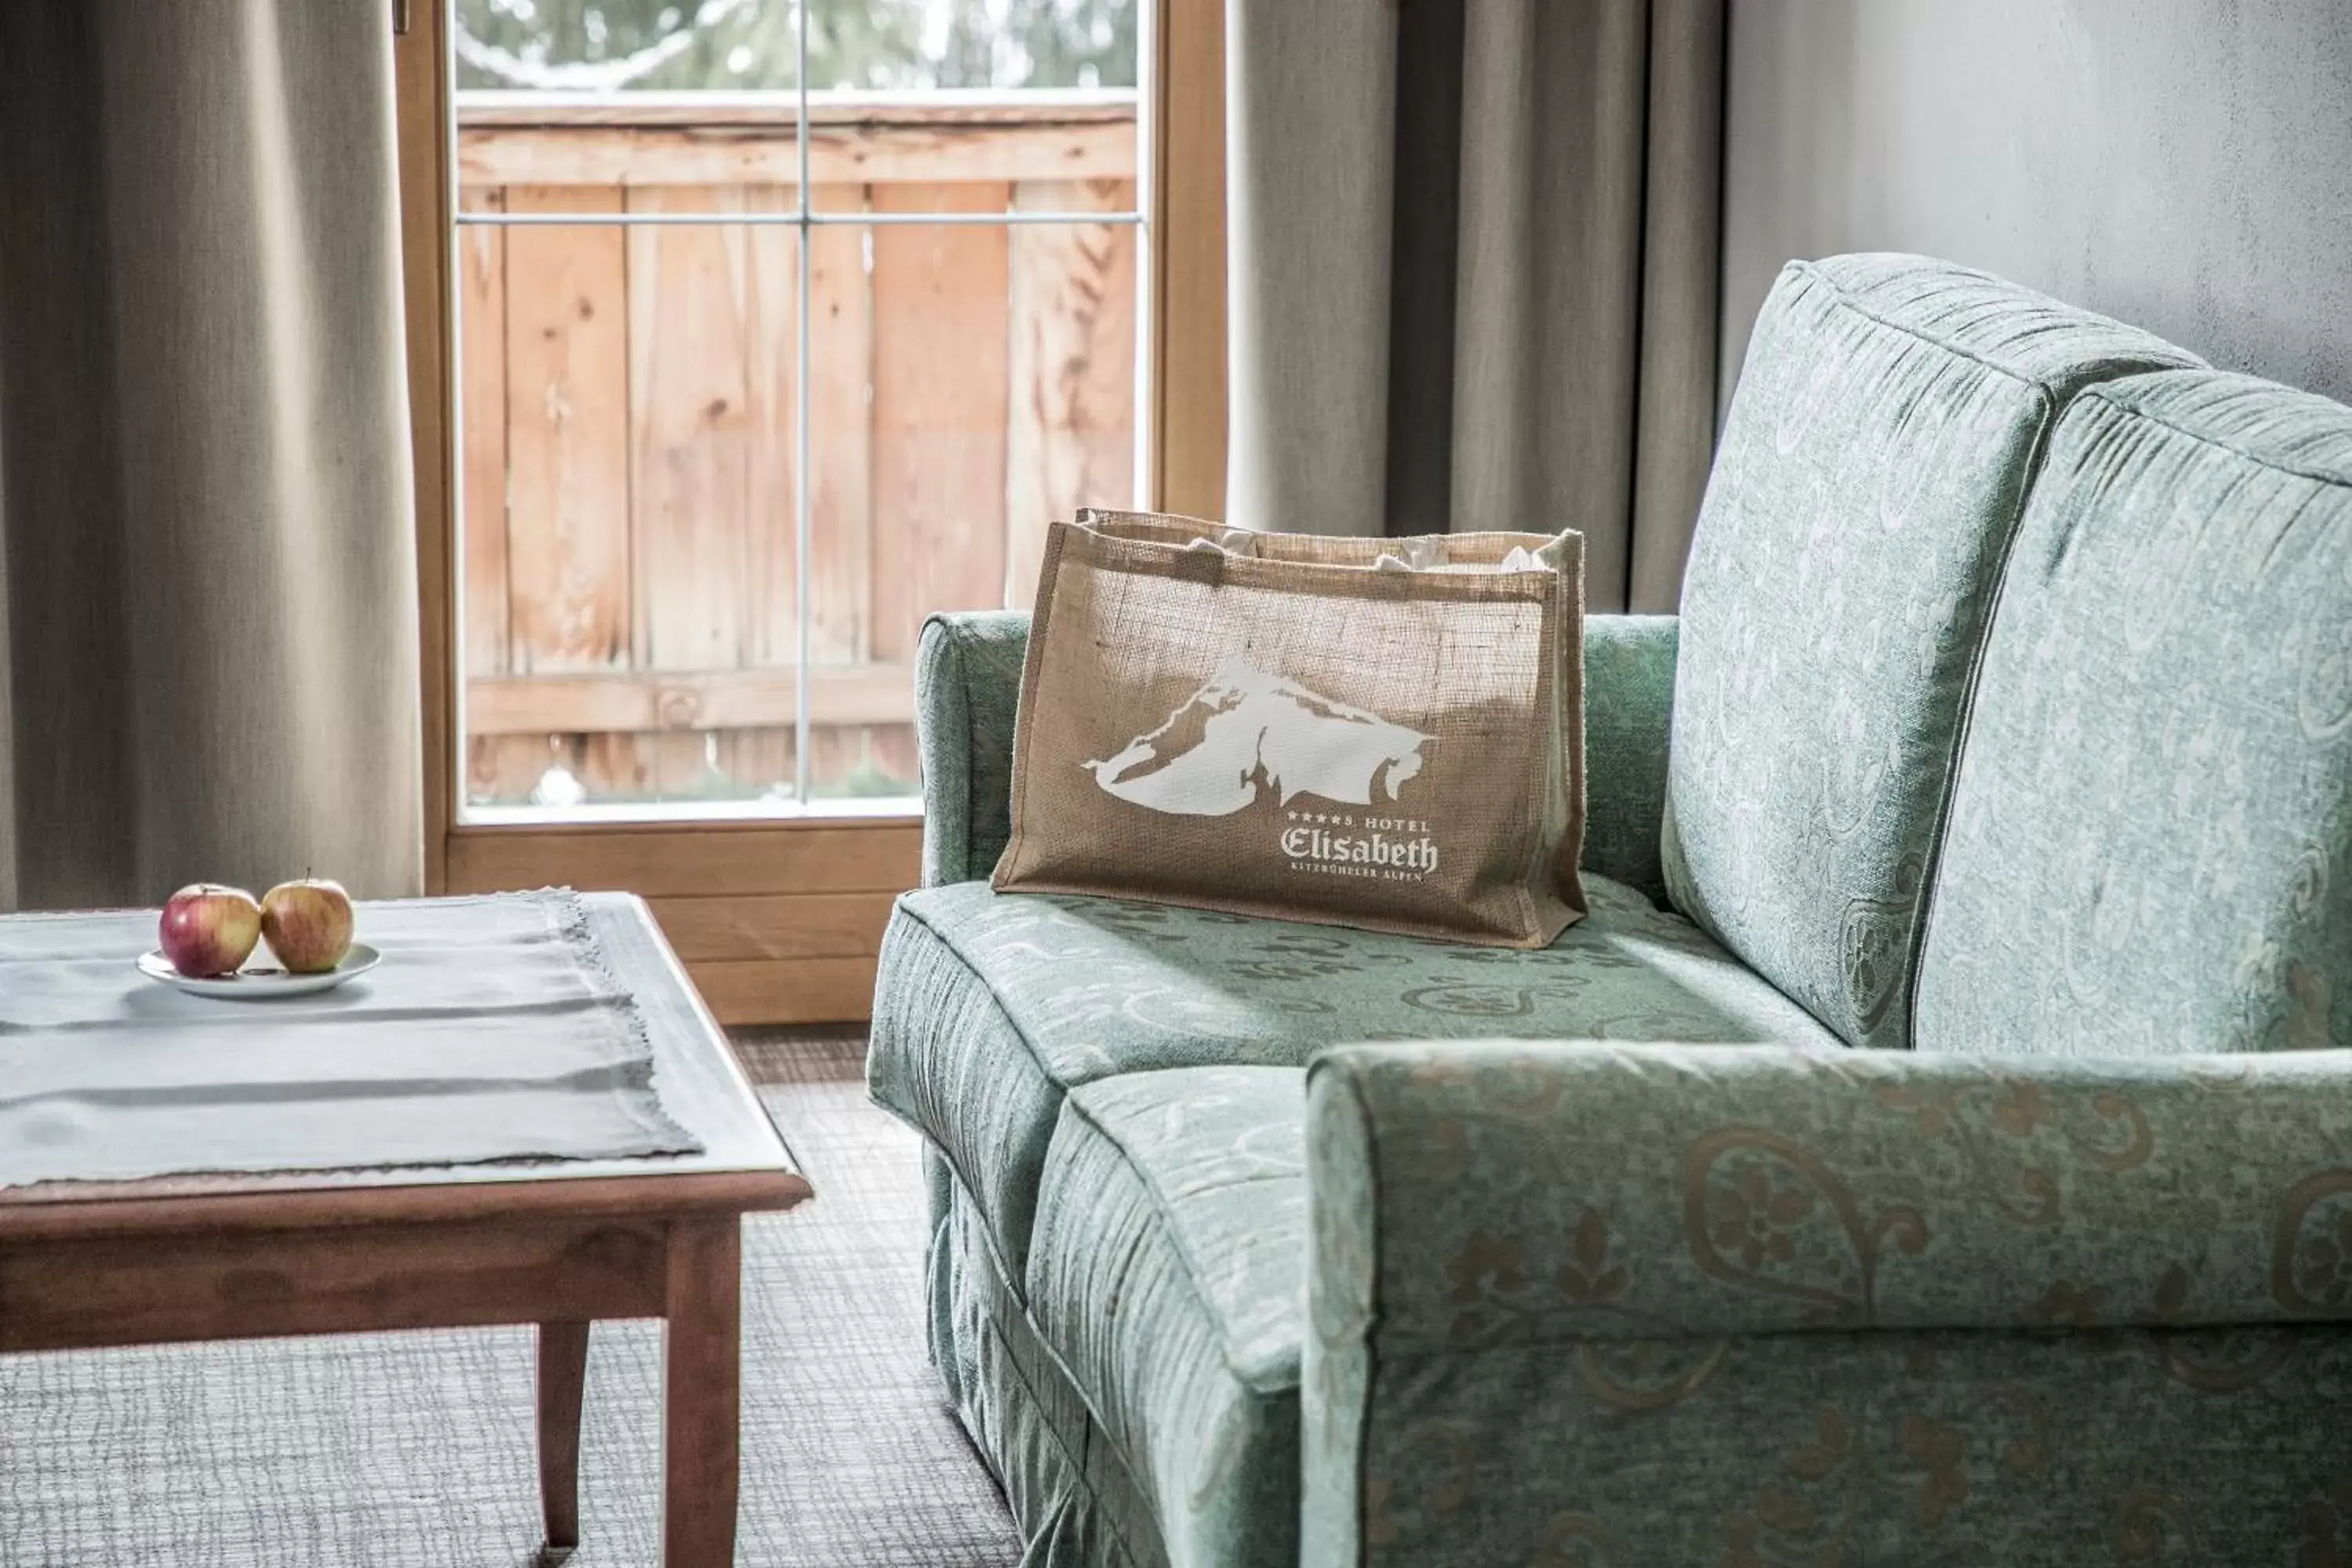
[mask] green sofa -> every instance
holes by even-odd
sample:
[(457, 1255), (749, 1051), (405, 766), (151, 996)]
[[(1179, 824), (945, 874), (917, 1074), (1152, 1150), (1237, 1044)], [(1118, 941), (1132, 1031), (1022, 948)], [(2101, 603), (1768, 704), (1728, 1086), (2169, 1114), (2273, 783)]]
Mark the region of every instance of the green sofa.
[(931, 1190), (929, 1342), (950, 1403), (1003, 1485), (1036, 1568), (1099, 1564), (1998, 1564), (2352, 1563), (2352, 410), (2202, 364), (2161, 341), (1966, 270), (1914, 257), (1853, 256), (1789, 267), (1764, 307), (1720, 445), (1677, 617), (1593, 617), (1587, 647), (1590, 916), (1541, 952), (1478, 949), (1085, 898), (995, 895), (1024, 617), (942, 616), (924, 634), (919, 690), (928, 805), (923, 889), (901, 900), (883, 948), (868, 1066), (873, 1095), (924, 1133)]

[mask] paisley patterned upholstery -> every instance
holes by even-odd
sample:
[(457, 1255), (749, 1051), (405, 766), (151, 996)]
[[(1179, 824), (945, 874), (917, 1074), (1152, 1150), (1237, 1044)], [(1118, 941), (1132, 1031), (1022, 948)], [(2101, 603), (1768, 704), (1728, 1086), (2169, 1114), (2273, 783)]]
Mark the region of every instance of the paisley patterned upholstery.
[(1309, 1070), (1310, 1335), (1304, 1353), (1305, 1561), (1366, 1563), (1889, 1562), (2060, 1565), (2088, 1562), (2331, 1562), (2307, 1550), (2352, 1521), (2352, 1456), (2317, 1437), (2352, 1402), (2352, 1071), (2345, 1054), (2110, 1061), (1503, 1043), (1343, 1047)]
[(1066, 1100), (1045, 1169), (1027, 1290), (1034, 1315), (1114, 1446), (1150, 1497), (1169, 1560), (1179, 1568), (1297, 1568), (1299, 1346), (1304, 1324), (1307, 1217), (1302, 1145), (1304, 1076), (1297, 1068), (1206, 1068), (1128, 1075), (1075, 1089)]
[(925, 887), (988, 877), (1010, 836), (1009, 803), (1015, 715), (1029, 623), (1026, 613), (963, 612), (931, 616), (921, 629), (916, 676), (916, 710), (925, 801), (922, 877)]
[(1932, 1050), (2031, 1049), (2088, 1055), (2352, 1046), (2352, 409), (2247, 377), (2207, 372), (2148, 376), (2111, 384), (2076, 401), (2060, 427), (2008, 572), (1980, 680), (1930, 914), (1919, 989), (1917, 1044)]
[(1587, 617), (1583, 652), (1587, 696), (1585, 728), (1588, 785), (1581, 865), (1588, 871), (1623, 882), (1656, 901), (1666, 897), (1660, 852), (1679, 622), (1668, 616), (1603, 616)]
[(2138, 371), (2199, 363), (2157, 339), (1965, 269), (1908, 257), (1859, 256), (1789, 266), (1760, 314), (1707, 489), (1685, 584), (1664, 850), (1664, 879), (1675, 905), (1850, 1044), (1905, 1047), (1918, 908), (1929, 871), (1966, 691), (1992, 594), (2036, 457), (2066, 399), (2086, 384)]
[(1058, 1354), (1045, 1341), (988, 1241), (977, 1205), (951, 1175), (945, 1175), (928, 1261), (929, 1350), (950, 1405), (1000, 1481), (1023, 1538), (1030, 1542), (1026, 1568), (1163, 1568), (1167, 1561), (1152, 1504), (1064, 1372)]
[(1591, 912), (1545, 951), (1517, 952), (1092, 898), (995, 893), (982, 882), (928, 889), (903, 897), (884, 941), (869, 1047), (868, 1082), (875, 1098), (929, 1136), (979, 1201), (1016, 1277), (1026, 1266), (1040, 1175), (1066, 1090), (1122, 1073), (1223, 1063), (1301, 1067), (1318, 1047), (1356, 1039), (1496, 1037), (1834, 1044), (1803, 1011), (1746, 971), (1690, 924), (1614, 882), (1586, 878)]

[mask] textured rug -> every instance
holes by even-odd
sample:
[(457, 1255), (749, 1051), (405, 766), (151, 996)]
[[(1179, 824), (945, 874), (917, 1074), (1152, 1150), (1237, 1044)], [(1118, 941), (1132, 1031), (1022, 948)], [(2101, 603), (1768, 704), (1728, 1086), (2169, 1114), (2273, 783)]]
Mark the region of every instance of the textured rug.
[[(0, 1564), (9, 1568), (508, 1568), (539, 1560), (530, 1331), (465, 1331), (0, 1358)], [(858, 1040), (763, 1035), (738, 1048), (819, 1195), (790, 1215), (747, 1220), (744, 1258), (743, 1458), (739, 1563), (782, 1568), (988, 1568), (1020, 1555), (1005, 1505), (942, 1402), (922, 1351), (920, 1268), (923, 1197), (915, 1136), (866, 1101)], [(600, 1323), (591, 1343), (582, 1466), (583, 1542), (567, 1568), (642, 1568), (658, 1562), (657, 1326)]]

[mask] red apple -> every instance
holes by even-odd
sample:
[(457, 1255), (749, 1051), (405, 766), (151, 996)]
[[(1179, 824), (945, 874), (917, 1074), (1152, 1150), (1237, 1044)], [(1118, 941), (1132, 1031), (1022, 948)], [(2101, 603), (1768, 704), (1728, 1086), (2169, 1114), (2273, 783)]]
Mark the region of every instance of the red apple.
[(281, 966), (297, 974), (332, 971), (349, 951), (352, 941), (353, 915), (352, 901), (343, 888), (333, 880), (305, 879), (277, 885), (265, 895), (260, 907), (260, 931)]
[(208, 883), (191, 885), (175, 893), (164, 907), (160, 922), (160, 944), (166, 958), (180, 973), (195, 979), (234, 973), (252, 952), (262, 931), (263, 911), (251, 894), (241, 889)]

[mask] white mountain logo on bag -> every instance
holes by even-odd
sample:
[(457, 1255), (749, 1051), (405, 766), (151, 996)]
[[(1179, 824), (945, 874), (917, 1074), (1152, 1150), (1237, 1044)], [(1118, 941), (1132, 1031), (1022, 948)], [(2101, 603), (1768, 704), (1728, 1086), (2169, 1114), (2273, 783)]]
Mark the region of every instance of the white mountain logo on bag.
[(1160, 726), (1106, 760), (1083, 763), (1101, 790), (1161, 814), (1227, 816), (1271, 795), (1286, 805), (1303, 792), (1338, 804), (1370, 805), (1376, 785), (1389, 801), (1423, 769), (1422, 746), (1432, 737), (1321, 695), (1237, 659), (1229, 659)]

